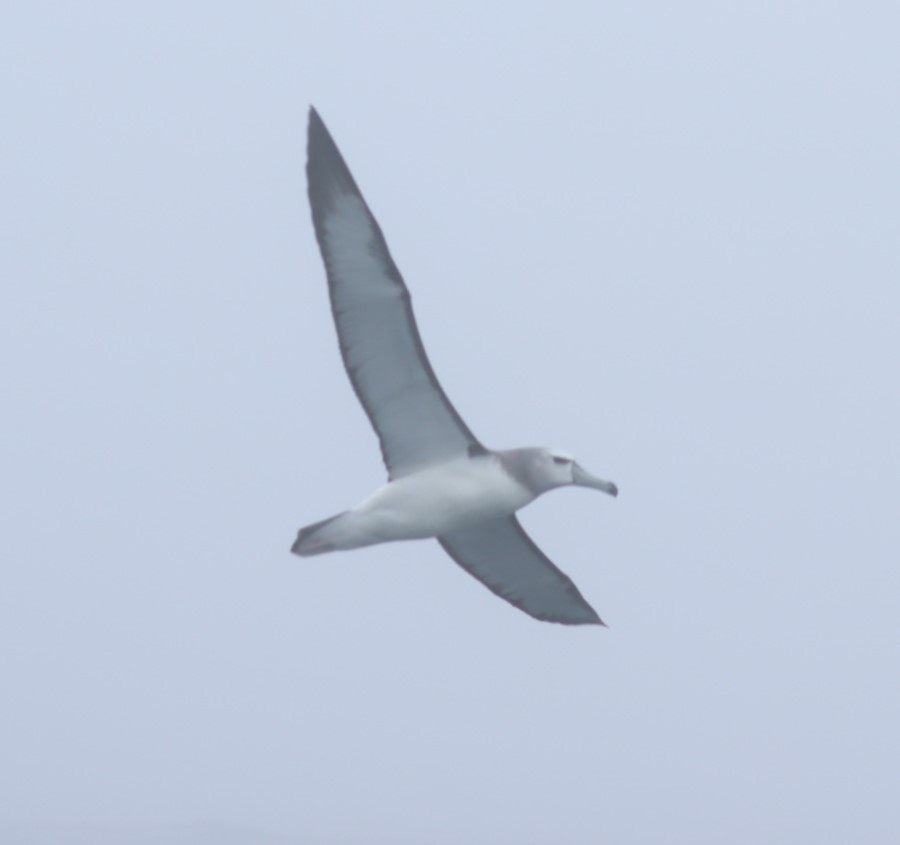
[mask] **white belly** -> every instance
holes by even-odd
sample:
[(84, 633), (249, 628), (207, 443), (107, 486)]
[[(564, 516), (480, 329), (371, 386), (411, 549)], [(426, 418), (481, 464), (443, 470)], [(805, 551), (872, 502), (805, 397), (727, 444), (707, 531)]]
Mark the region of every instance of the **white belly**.
[(496, 517), (510, 515), (534, 499), (535, 495), (512, 478), (492, 456), (450, 462), (389, 482), (357, 507), (336, 520), (328, 538), (336, 548), (349, 548), (387, 541), (434, 537), (464, 526)]

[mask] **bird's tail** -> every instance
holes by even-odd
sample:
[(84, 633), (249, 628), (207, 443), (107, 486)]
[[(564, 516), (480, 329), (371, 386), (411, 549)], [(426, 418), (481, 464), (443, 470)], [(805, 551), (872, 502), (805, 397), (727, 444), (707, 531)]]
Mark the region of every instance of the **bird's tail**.
[(291, 548), (292, 553), (305, 557), (324, 553), (334, 550), (335, 546), (322, 535), (321, 530), (347, 513), (343, 512), (303, 528), (298, 533), (297, 538)]

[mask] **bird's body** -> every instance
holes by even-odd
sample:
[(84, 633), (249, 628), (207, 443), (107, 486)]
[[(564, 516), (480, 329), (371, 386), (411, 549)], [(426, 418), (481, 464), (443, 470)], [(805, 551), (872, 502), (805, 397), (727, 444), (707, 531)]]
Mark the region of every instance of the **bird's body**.
[(308, 180), (314, 226), (327, 273), (332, 310), (345, 367), (357, 395), (378, 436), (390, 480), (357, 507), (301, 529), (291, 551), (304, 557), (391, 541), (436, 538), (456, 562), (501, 597), (536, 618), (567, 624), (603, 624), (566, 574), (555, 567), (525, 533), (514, 514), (548, 489), (575, 484), (617, 495), (616, 485), (590, 475), (568, 455), (542, 448), (489, 451), (477, 440), (444, 394), (429, 363), (414, 320), (409, 292), (389, 253), (383, 235), (331, 137), (315, 110), (310, 110)]
[(490, 453), (473, 457), (463, 456), (388, 482), (355, 508), (336, 516), (311, 536), (306, 545), (300, 544), (293, 550), (300, 555), (350, 549), (385, 542), (437, 537), (475, 523), (512, 514), (535, 498), (536, 493), (525, 486), (507, 471), (496, 454)]

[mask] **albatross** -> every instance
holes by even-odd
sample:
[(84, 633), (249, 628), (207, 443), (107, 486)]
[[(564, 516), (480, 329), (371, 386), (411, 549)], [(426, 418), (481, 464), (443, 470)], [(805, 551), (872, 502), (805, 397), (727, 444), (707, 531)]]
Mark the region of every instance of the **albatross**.
[(346, 372), (378, 438), (389, 481), (358, 506), (301, 529), (291, 551), (303, 557), (394, 541), (436, 538), (453, 560), (497, 595), (538, 620), (570, 625), (605, 624), (566, 574), (556, 567), (525, 532), (514, 513), (547, 491), (570, 485), (592, 488), (616, 497), (617, 485), (588, 473), (568, 454), (547, 448), (488, 449), (477, 439), (445, 395), (428, 360), (414, 318), (409, 291), (390, 253), (383, 234), (335, 143), (315, 108), (309, 110), (307, 165), (308, 193), (316, 237), (325, 267), (333, 319)]

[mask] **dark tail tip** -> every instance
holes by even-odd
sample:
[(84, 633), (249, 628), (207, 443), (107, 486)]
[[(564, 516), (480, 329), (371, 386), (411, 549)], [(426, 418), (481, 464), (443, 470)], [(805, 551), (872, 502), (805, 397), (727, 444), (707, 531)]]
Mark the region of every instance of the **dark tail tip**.
[(296, 539), (291, 548), (291, 552), (299, 556), (309, 556), (333, 550), (332, 545), (323, 540), (315, 541), (315, 533), (344, 514), (338, 514), (300, 529)]

